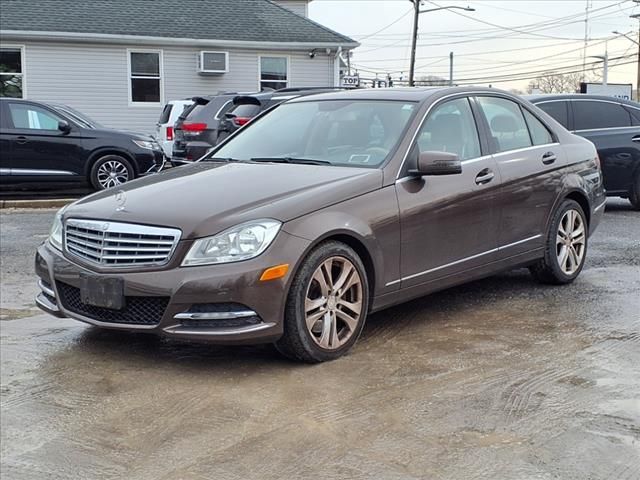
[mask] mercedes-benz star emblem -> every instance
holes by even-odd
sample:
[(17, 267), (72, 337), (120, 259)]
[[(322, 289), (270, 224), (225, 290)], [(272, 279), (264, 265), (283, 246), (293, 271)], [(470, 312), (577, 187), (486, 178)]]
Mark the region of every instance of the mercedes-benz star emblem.
[(124, 190), (119, 190), (119, 191), (115, 193), (115, 200), (117, 205), (116, 210), (116, 212), (124, 211), (125, 209), (126, 198), (126, 194)]

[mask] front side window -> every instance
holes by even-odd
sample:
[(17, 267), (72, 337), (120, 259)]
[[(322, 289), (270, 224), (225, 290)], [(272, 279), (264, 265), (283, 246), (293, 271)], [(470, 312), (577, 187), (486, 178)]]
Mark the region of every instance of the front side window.
[(130, 99), (131, 103), (150, 104), (157, 104), (161, 102), (161, 56), (160, 52), (154, 51), (133, 51), (129, 53), (130, 75)]
[(553, 143), (553, 136), (545, 125), (539, 120), (535, 116), (525, 109), (523, 109), (524, 114), (531, 136), (534, 145), (543, 145)]
[(271, 89), (276, 90), (287, 87), (288, 81), (288, 57), (260, 57), (260, 91), (267, 89)]
[(493, 138), (493, 142), (496, 152), (503, 152), (532, 146), (530, 135), (522, 113), (518, 104), (510, 100), (496, 97), (478, 97), (478, 102), (487, 120)]
[(232, 158), (238, 160), (265, 159), (303, 159), (327, 162), (333, 165), (374, 168), (380, 166), (392, 153), (400, 140), (409, 121), (413, 116), (417, 104), (391, 101), (335, 100), (331, 101), (307, 101), (282, 104), (263, 117), (251, 123), (236, 136), (218, 150), (210, 154), (214, 158)]
[(23, 64), (22, 51), (20, 48), (8, 48), (0, 48), (0, 97), (23, 98), (24, 94)]
[(563, 101), (553, 101), (549, 102), (545, 102), (535, 105), (556, 120), (559, 123), (563, 126), (568, 129), (569, 127), (568, 116), (567, 103), (569, 102)]
[(479, 157), (481, 153), (478, 134), (475, 122), (469, 102), (467, 97), (449, 101), (438, 106), (432, 111), (420, 131), (417, 140), (420, 152), (431, 151), (439, 151), (456, 153), (461, 160)]
[(620, 104), (600, 101), (581, 101), (572, 101), (574, 116), (575, 130), (583, 130), (631, 126), (631, 118), (628, 112)]
[(63, 119), (48, 111), (37, 106), (19, 103), (9, 103), (9, 109), (10, 117), (13, 124), (14, 128), (19, 129), (44, 130), (57, 130), (59, 122)]

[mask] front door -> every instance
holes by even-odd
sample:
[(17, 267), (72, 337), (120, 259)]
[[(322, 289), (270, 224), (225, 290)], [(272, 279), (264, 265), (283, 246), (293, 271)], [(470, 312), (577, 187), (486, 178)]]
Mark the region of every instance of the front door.
[(482, 154), (477, 125), (468, 98), (462, 97), (439, 104), (431, 112), (419, 131), (409, 160), (415, 162), (419, 152), (432, 151), (443, 151), (456, 153), (462, 161), (462, 173), (456, 175), (415, 177), (407, 176), (395, 183), (400, 210), (401, 232), (401, 287), (405, 288), (426, 283), (486, 264), (495, 259), (499, 218), (497, 203), (500, 181), (495, 161), (491, 156)]
[(50, 110), (28, 102), (17, 102), (7, 102), (6, 111), (8, 127), (3, 134), (11, 145), (9, 158), (4, 162), (11, 170), (12, 180), (32, 181), (70, 181), (82, 178), (84, 165), (82, 160), (82, 140), (79, 128), (74, 126), (72, 132), (64, 133), (58, 129), (58, 123), (65, 120)]

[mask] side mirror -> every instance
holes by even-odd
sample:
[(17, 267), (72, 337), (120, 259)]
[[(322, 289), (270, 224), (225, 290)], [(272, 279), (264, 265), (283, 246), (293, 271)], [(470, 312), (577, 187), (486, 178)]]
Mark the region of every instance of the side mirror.
[(457, 154), (448, 152), (432, 151), (419, 153), (417, 164), (417, 169), (408, 171), (410, 174), (416, 176), (428, 176), (445, 175), (462, 174), (462, 168), (461, 162)]
[(71, 131), (71, 127), (69, 123), (66, 121), (59, 121), (58, 124), (58, 130), (60, 130), (63, 134), (67, 134)]

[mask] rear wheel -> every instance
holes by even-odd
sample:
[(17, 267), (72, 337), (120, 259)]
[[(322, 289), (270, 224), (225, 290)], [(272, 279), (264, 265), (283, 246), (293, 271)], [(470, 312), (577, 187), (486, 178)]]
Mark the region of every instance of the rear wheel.
[(133, 168), (128, 160), (121, 156), (117, 155), (105, 155), (97, 160), (91, 168), (90, 177), (90, 182), (96, 190), (101, 190), (118, 186), (131, 180), (135, 177)]
[(636, 175), (635, 180), (633, 184), (630, 192), (629, 199), (632, 205), (636, 210), (640, 210), (640, 171)]
[(547, 235), (544, 257), (530, 268), (532, 275), (542, 283), (559, 284), (565, 284), (574, 281), (582, 270), (586, 258), (588, 227), (585, 214), (581, 206), (575, 201), (568, 199), (562, 203), (553, 216)]
[(354, 250), (340, 242), (331, 241), (321, 245), (311, 252), (303, 262), (292, 283), (288, 297), (285, 314), (284, 336), (275, 344), (279, 351), (288, 357), (309, 363), (316, 363), (335, 359), (343, 355), (354, 345), (362, 330), (368, 310), (369, 288), (365, 269), (361, 260)]

